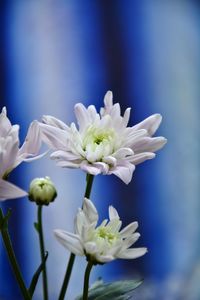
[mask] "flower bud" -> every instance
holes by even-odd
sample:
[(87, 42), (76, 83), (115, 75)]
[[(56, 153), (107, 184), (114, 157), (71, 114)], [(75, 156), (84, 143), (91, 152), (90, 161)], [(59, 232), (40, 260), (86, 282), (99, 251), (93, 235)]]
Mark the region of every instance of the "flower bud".
[(36, 178), (30, 183), (29, 194), (29, 200), (35, 202), (36, 202), (37, 205), (49, 205), (50, 202), (53, 202), (57, 195), (57, 192), (53, 183), (48, 176), (44, 178)]

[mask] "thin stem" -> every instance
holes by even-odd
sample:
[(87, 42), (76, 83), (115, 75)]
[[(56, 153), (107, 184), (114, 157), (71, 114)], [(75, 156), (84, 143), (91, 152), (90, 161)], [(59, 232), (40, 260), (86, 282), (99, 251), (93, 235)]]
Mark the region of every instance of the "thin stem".
[[(42, 205), (38, 205), (38, 230), (39, 236), (40, 248), (41, 260), (42, 262), (45, 261), (45, 250), (43, 234), (42, 217)], [(45, 263), (43, 271), (43, 292), (44, 300), (48, 300), (48, 289), (47, 278), (46, 263)]]
[[(12, 245), (11, 241), (7, 227), (6, 228), (2, 228), (1, 231), (4, 244), (9, 260), (15, 276), (18, 284), (19, 286), (24, 299), (26, 300), (30, 300), (31, 298), (24, 282), (19, 266), (16, 259), (14, 251)], [(0, 224), (2, 224), (4, 220), (4, 216), (1, 207), (0, 209)]]
[(90, 273), (93, 266), (93, 263), (92, 262), (88, 262), (85, 273), (84, 280), (83, 296), (82, 300), (83, 299), (84, 300), (88, 300), (88, 296), (89, 282)]
[(71, 274), (73, 266), (75, 259), (75, 254), (71, 253), (68, 264), (65, 276), (62, 287), (59, 297), (59, 300), (64, 299), (65, 295), (67, 289)]
[[(59, 298), (59, 300), (63, 300), (65, 296), (68, 286), (72, 271), (75, 259), (75, 254), (71, 253), (69, 259), (65, 275), (64, 279), (60, 293)], [(86, 187), (84, 197), (89, 198), (91, 193), (92, 186), (94, 177), (93, 175), (87, 174), (86, 181)]]
[(86, 188), (85, 192), (84, 197), (89, 198), (91, 193), (92, 186), (94, 177), (94, 175), (88, 174), (87, 175), (86, 179), (87, 185), (86, 183)]

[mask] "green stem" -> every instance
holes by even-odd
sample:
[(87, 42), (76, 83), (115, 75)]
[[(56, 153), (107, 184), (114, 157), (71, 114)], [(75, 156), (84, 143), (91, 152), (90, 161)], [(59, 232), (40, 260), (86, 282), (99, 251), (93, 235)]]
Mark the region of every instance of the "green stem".
[[(1, 230), (3, 240), (6, 251), (16, 279), (19, 286), (24, 299), (26, 300), (30, 300), (31, 298), (25, 284), (18, 264), (16, 259), (14, 251), (12, 245), (8, 230), (6, 225), (5, 229), (4, 226)], [(1, 207), (0, 209), (0, 223), (1, 225), (4, 221), (4, 217)]]
[[(38, 230), (39, 236), (40, 248), (41, 260), (42, 262), (45, 261), (45, 250), (43, 234), (42, 217), (42, 205), (38, 205)], [(43, 292), (44, 300), (48, 300), (48, 289), (47, 278), (46, 263), (45, 263), (43, 271)]]
[[(63, 300), (65, 296), (68, 286), (72, 271), (75, 259), (75, 254), (71, 253), (70, 256), (67, 267), (64, 279), (60, 293), (59, 298), (59, 300)], [(87, 174), (86, 181), (86, 187), (84, 197), (89, 198), (90, 196), (93, 182), (94, 176), (90, 174)]]
[(88, 296), (89, 282), (90, 273), (93, 266), (93, 263), (89, 261), (86, 268), (84, 279), (83, 297), (82, 300), (88, 300)]
[(90, 196), (93, 182), (94, 176), (90, 174), (87, 174), (86, 180), (87, 184), (86, 183), (86, 188), (85, 192), (84, 197), (89, 198)]
[(75, 259), (75, 254), (71, 253), (70, 256), (66, 272), (62, 287), (59, 297), (59, 300), (64, 299), (65, 295), (67, 289), (71, 274), (73, 266)]

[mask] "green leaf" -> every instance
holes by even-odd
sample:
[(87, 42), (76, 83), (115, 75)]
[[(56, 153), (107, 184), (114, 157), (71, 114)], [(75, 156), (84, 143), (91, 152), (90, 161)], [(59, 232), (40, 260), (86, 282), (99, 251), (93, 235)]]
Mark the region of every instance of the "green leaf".
[(36, 222), (34, 222), (34, 228), (35, 228), (38, 233), (39, 231), (39, 224)]
[(3, 218), (2, 222), (0, 224), (0, 230), (3, 230), (8, 229), (8, 221), (11, 215), (11, 208), (10, 210), (9, 208), (7, 213)]
[[(108, 300), (106, 299), (113, 300), (126, 300), (130, 299), (130, 292), (137, 288), (144, 281), (140, 280), (136, 281), (134, 280), (130, 280), (118, 281), (111, 283), (103, 283), (103, 281), (99, 280), (90, 288), (88, 298), (88, 300)], [(81, 300), (83, 296), (80, 296), (75, 299), (77, 300)]]
[(46, 261), (48, 256), (48, 252), (46, 252), (45, 255), (44, 259), (38, 268), (33, 276), (29, 289), (29, 293), (32, 298), (33, 295), (35, 290), (39, 277), (45, 266)]

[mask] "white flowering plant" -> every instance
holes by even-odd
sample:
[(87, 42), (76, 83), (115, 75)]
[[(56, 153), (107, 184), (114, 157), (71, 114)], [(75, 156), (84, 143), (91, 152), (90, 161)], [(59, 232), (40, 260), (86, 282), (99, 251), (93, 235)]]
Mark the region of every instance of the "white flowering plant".
[(31, 201), (35, 202), (38, 207), (38, 218), (34, 226), (38, 233), (39, 239), (41, 262), (33, 277), (29, 287), (25, 283), (13, 250), (8, 228), (8, 223), (12, 212), (8, 211), (4, 214), (0, 207), (0, 230), (4, 245), (23, 298), (28, 300), (33, 298), (40, 274), (42, 274), (43, 284), (43, 299), (48, 300), (48, 276), (47, 272), (48, 254), (46, 250), (43, 232), (42, 209), (44, 205), (49, 205), (57, 197), (57, 192), (53, 183), (49, 177), (35, 179), (31, 182), (29, 192), (25, 191), (9, 182), (9, 174), (22, 162), (42, 158), (46, 153), (39, 154), (42, 143), (46, 144), (51, 151), (50, 158), (56, 161), (57, 165), (63, 168), (78, 168), (86, 173), (86, 188), (83, 201), (74, 219), (74, 233), (60, 229), (55, 229), (54, 234), (57, 241), (61, 244), (71, 253), (62, 285), (58, 296), (59, 300), (65, 299), (66, 292), (69, 284), (76, 256), (83, 256), (87, 261), (83, 285), (83, 293), (75, 299), (83, 300), (112, 299), (129, 299), (130, 292), (140, 285), (141, 281), (128, 280), (111, 283), (97, 282), (89, 288), (89, 277), (93, 266), (106, 264), (116, 259), (134, 259), (144, 255), (148, 249), (144, 247), (140, 248), (132, 247), (141, 235), (135, 230), (139, 227), (137, 222), (133, 222), (123, 228), (118, 212), (113, 206), (109, 206), (108, 213), (110, 218), (102, 221), (96, 208), (90, 197), (92, 187), (95, 176), (100, 174), (107, 175), (113, 174), (120, 178), (124, 183), (129, 184), (132, 178), (135, 166), (147, 160), (155, 157), (155, 152), (163, 147), (167, 140), (163, 137), (153, 137), (161, 122), (162, 118), (160, 114), (154, 114), (135, 126), (129, 127), (130, 108), (128, 108), (122, 116), (119, 103), (113, 104), (112, 92), (108, 91), (104, 98), (104, 107), (97, 112), (95, 106), (91, 105), (87, 108), (81, 103), (75, 104), (75, 110), (78, 126), (74, 123), (68, 125), (52, 116), (43, 116), (42, 121), (33, 121), (30, 125), (25, 141), (20, 148), (19, 135), (19, 125), (12, 125), (7, 116), (5, 106), (0, 114), (0, 201), (28, 196)]

